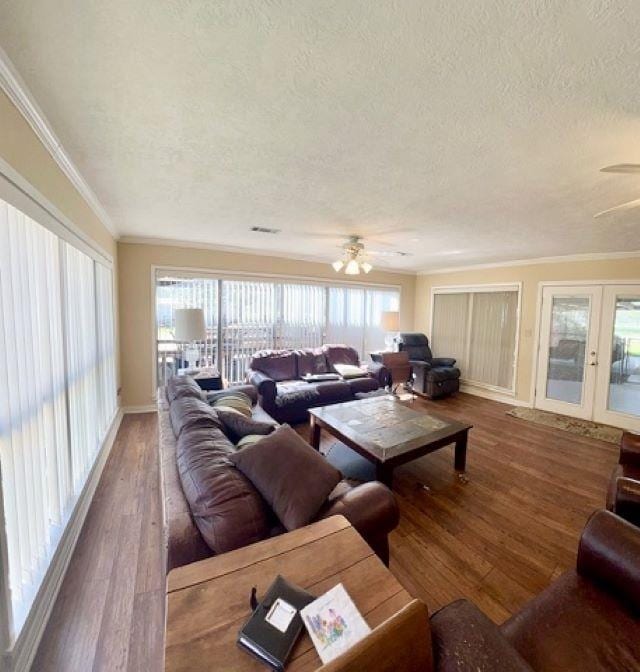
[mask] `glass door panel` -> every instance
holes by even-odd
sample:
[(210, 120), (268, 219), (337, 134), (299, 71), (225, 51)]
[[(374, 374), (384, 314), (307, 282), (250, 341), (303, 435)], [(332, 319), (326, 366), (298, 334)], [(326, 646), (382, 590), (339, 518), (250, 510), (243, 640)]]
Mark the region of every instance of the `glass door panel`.
[(604, 293), (601, 340), (602, 344), (602, 354), (600, 360), (594, 420), (633, 430), (640, 431), (640, 286), (606, 286)]
[(548, 349), (546, 391), (546, 398), (578, 405), (582, 403), (587, 342), (590, 317), (590, 297), (552, 297), (551, 322)]

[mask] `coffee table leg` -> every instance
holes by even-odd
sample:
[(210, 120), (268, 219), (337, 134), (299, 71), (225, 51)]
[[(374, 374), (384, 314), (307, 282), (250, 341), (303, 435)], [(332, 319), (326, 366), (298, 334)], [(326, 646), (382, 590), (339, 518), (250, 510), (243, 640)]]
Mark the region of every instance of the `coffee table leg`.
[(457, 472), (465, 472), (466, 468), (467, 439), (467, 433), (466, 431), (456, 440), (455, 447), (454, 467)]
[(316, 423), (314, 416), (311, 416), (310, 421), (310, 442), (312, 447), (319, 451), (320, 447), (321, 428), (319, 424)]
[(382, 483), (391, 489), (392, 488), (393, 472), (392, 468), (384, 465), (376, 464), (376, 480)]

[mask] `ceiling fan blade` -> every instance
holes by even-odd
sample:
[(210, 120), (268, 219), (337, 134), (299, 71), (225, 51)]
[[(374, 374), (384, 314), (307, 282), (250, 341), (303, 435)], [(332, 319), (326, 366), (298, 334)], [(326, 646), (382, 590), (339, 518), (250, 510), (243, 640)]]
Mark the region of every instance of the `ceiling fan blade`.
[(374, 250), (366, 249), (364, 254), (374, 257), (400, 257), (411, 256), (411, 253), (397, 250)]
[(631, 201), (621, 204), (600, 212), (594, 215), (594, 218), (598, 218), (605, 215), (613, 212), (617, 212), (624, 211), (635, 208), (640, 206), (640, 199), (636, 199)]
[(640, 173), (640, 164), (614, 164), (616, 165), (607, 166), (600, 169), (601, 172), (622, 173)]

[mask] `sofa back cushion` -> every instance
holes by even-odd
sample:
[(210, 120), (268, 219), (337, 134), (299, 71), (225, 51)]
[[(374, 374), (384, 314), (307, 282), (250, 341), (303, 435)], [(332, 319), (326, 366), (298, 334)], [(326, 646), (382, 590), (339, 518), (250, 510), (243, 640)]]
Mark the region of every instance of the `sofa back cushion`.
[(428, 338), (423, 333), (401, 333), (400, 348), (408, 353), (410, 360), (414, 360), (430, 362), (433, 358), (432, 352), (429, 346)]
[(202, 391), (198, 384), (192, 377), (184, 375), (185, 376), (172, 376), (167, 383), (166, 392), (168, 401), (171, 402), (178, 398), (187, 397), (191, 397), (201, 399), (203, 396)]
[(329, 370), (325, 354), (321, 348), (307, 348), (294, 351), (297, 361), (297, 366), (298, 376), (302, 377), (309, 374), (314, 375), (328, 373)]
[(208, 404), (202, 400), (191, 397), (181, 397), (174, 400), (170, 405), (170, 418), (173, 431), (175, 436), (179, 437), (183, 431), (189, 428), (221, 429), (223, 425), (219, 419), (215, 410)]
[(346, 345), (324, 345), (322, 349), (325, 354), (331, 372), (337, 372), (335, 368), (335, 364), (343, 364), (359, 366), (360, 362), (358, 353), (354, 348)]
[(249, 367), (254, 370), (260, 371), (268, 376), (276, 382), (286, 380), (294, 379), (298, 377), (297, 368), (297, 360), (294, 352), (290, 350), (263, 350), (254, 354)]
[(177, 464), (184, 494), (189, 504), (193, 518), (204, 540), (214, 553), (218, 554), (240, 548), (268, 537), (273, 523), (273, 515), (256, 489), (230, 461), (229, 456), (235, 452), (235, 447), (219, 429), (191, 428), (183, 431), (178, 440), (176, 451)]

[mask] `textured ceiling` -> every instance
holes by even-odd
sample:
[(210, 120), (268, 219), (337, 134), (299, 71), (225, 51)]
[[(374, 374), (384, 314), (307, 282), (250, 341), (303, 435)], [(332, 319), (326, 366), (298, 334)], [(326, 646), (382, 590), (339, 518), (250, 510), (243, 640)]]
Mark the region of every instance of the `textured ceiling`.
[[(309, 232), (367, 233), (387, 229), (386, 241), (412, 256), (380, 259), (377, 265), (420, 270), (557, 255), (640, 250), (640, 208), (594, 221), (593, 213), (640, 196), (640, 176), (598, 173), (605, 164), (640, 161), (640, 5), (639, 1), (575, 0), (562, 1), (288, 0), (187, 1), (127, 0), (0, 0), (0, 43), (14, 63), (70, 155), (122, 234), (160, 237), (335, 258), (337, 241), (311, 238)], [(249, 233), (251, 225), (283, 229), (279, 236)]]

